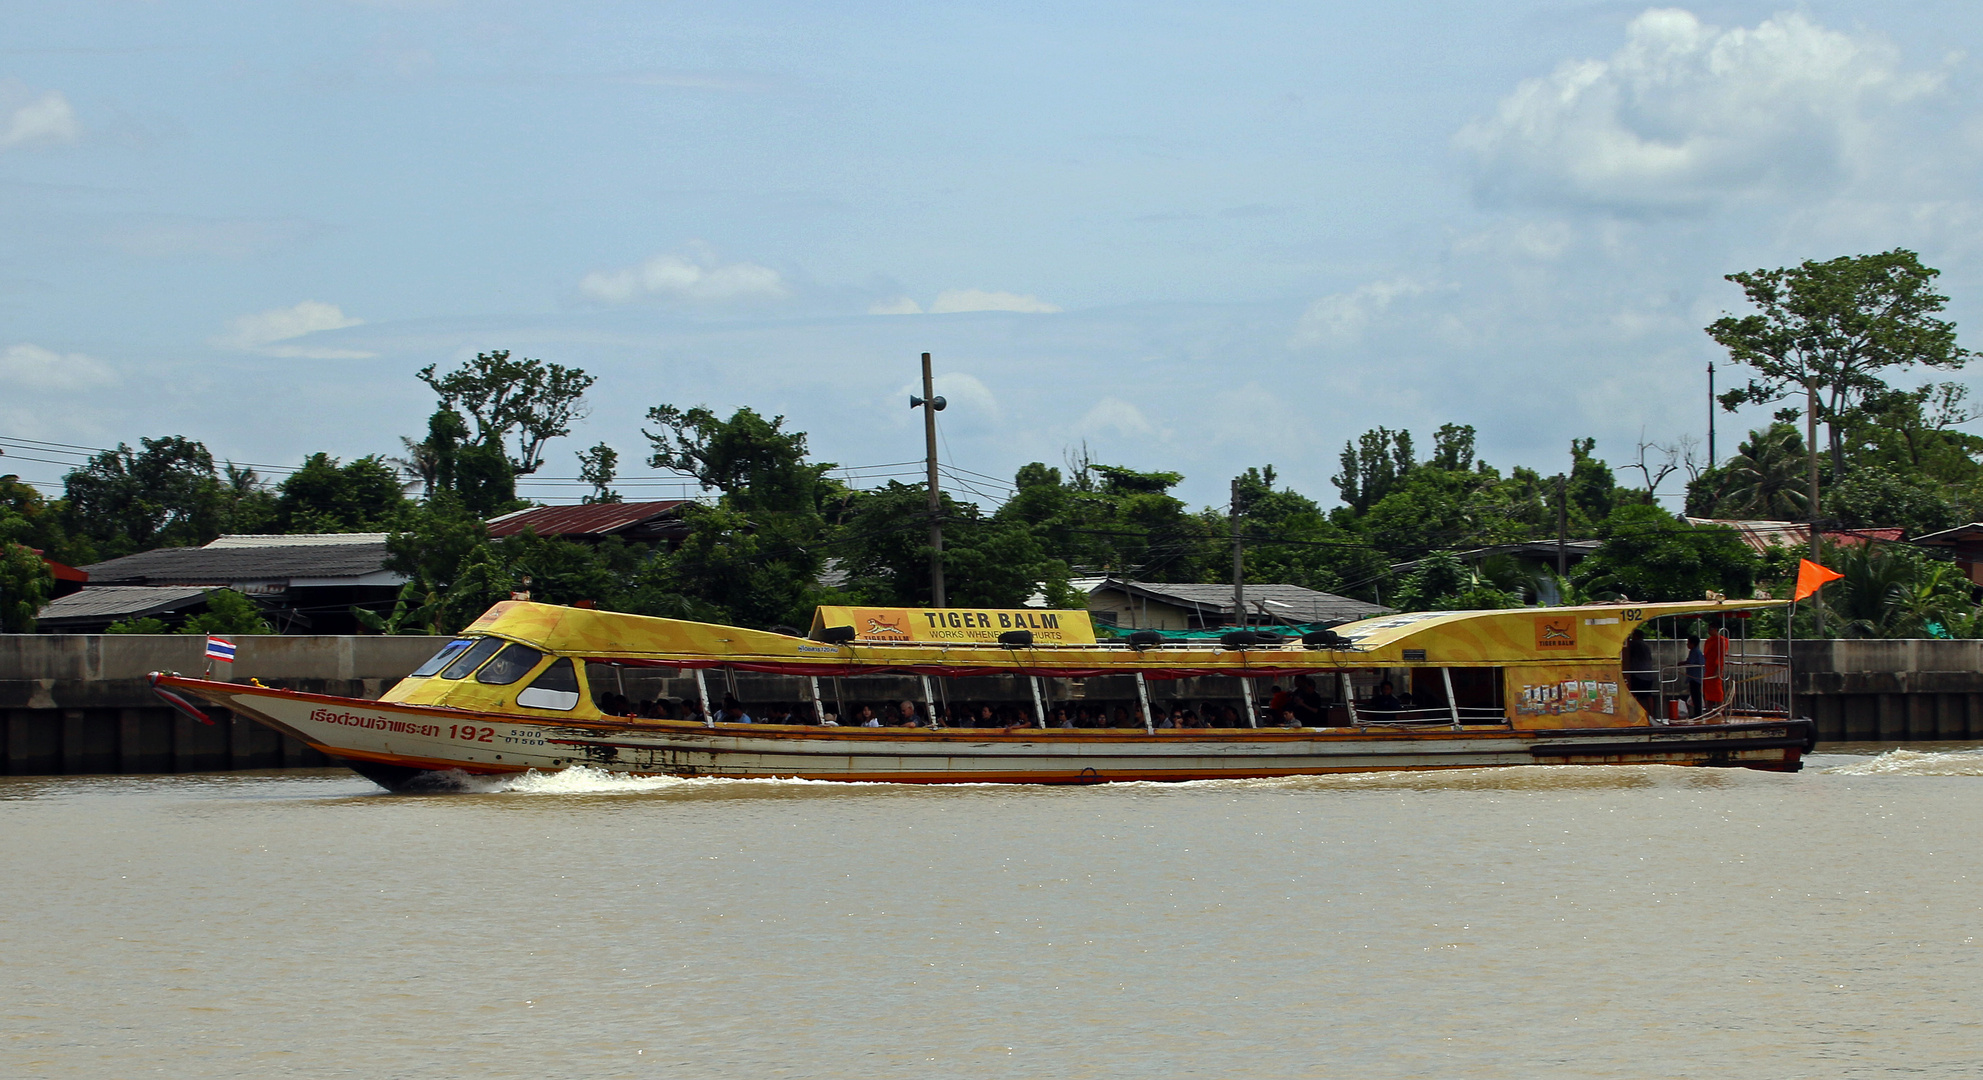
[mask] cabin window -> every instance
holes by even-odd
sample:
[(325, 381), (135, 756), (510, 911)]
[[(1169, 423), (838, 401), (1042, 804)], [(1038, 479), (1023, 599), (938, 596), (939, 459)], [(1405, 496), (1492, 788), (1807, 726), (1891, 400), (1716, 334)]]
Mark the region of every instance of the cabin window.
[(579, 683), (574, 664), (570, 658), (559, 658), (550, 665), (525, 689), (518, 695), (517, 704), (523, 707), (562, 711), (569, 711), (577, 705), (580, 697)]
[(518, 644), (510, 644), (476, 674), (477, 681), (483, 684), (501, 686), (513, 683), (531, 670), (543, 658), (543, 654), (537, 650)]
[(482, 638), (445, 667), (440, 674), (443, 679), (458, 680), (466, 677), (503, 646), (504, 642), (496, 638)]
[(409, 677), (425, 677), (433, 675), (463, 651), (473, 644), (472, 639), (463, 638), (449, 642), (413, 672)]

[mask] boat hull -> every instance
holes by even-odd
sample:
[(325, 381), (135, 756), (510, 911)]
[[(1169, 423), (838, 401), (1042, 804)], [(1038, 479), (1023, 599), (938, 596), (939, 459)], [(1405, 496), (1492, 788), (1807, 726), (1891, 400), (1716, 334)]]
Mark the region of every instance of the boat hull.
[(1145, 732), (1133, 729), (915, 729), (702, 724), (663, 721), (577, 722), (384, 703), (173, 676), (157, 676), (155, 687), (232, 711), (290, 735), (393, 790), (415, 790), (441, 772), (498, 775), (584, 766), (626, 774), (919, 783), (1082, 783), (1257, 778), (1367, 771), (1473, 768), (1545, 764), (1657, 764), (1731, 766), (1794, 772), (1812, 743), (1812, 724), (1805, 720), (1591, 729), (1224, 729)]

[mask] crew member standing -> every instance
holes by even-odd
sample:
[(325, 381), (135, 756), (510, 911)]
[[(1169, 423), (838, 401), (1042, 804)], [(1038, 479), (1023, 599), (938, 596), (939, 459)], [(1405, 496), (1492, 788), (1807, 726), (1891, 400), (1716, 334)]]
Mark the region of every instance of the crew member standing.
[(1703, 694), (1707, 710), (1719, 709), (1724, 703), (1726, 697), (1725, 666), (1730, 644), (1725, 626), (1717, 626), (1710, 635), (1704, 645), (1703, 676)]

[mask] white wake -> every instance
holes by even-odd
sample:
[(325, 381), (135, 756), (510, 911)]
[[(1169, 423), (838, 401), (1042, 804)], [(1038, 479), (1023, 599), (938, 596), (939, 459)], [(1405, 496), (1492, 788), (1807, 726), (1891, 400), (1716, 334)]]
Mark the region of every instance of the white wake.
[(1983, 748), (1969, 750), (1938, 752), (1899, 749), (1888, 751), (1866, 760), (1822, 769), (1824, 773), (1838, 775), (1964, 776), (1983, 775)]

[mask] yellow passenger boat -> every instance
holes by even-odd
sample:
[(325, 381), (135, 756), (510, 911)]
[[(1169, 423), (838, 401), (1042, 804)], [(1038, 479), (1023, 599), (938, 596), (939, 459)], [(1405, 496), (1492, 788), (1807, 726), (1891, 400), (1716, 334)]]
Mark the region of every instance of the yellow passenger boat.
[(1633, 633), (1646, 623), (1734, 625), (1773, 601), (1634, 604), (1386, 615), (1296, 637), (1243, 628), (1216, 640), (1168, 641), (1149, 631), (1099, 641), (1087, 611), (820, 608), (806, 636), (515, 601), (499, 603), (376, 702), (170, 674), (151, 677), (160, 696), (197, 715), (217, 706), (289, 734), (392, 790), (417, 790), (447, 776), (590, 767), (624, 774), (931, 783), (1075, 783), (1275, 777), (1342, 772), (1558, 764), (1712, 765), (1795, 771), (1815, 740), (1813, 721), (1792, 717), (1788, 657), (1735, 650), (1716, 660), (1710, 706), (1695, 715), (1677, 705), (1672, 664), (1636, 675), (1621, 666)]

